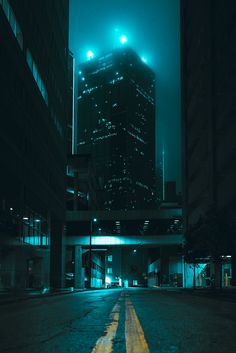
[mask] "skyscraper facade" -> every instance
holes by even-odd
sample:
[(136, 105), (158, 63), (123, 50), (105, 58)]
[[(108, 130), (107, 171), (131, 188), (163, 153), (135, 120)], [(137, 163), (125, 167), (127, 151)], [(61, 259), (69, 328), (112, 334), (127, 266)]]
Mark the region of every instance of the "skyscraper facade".
[(236, 173), (235, 153), (236, 149), (235, 137), (236, 129), (235, 88), (236, 72), (235, 68), (236, 56), (235, 44), (236, 39), (235, 20), (236, 9), (235, 2), (230, 0), (225, 3), (219, 0), (205, 0), (197, 1), (182, 0), (181, 5), (182, 27), (182, 108), (184, 169), (183, 170), (184, 182), (183, 186), (184, 192), (183, 204), (184, 208), (185, 230), (187, 237), (193, 237), (201, 248), (207, 249), (209, 255), (218, 258), (227, 254), (232, 257), (233, 269), (233, 280), (236, 284), (235, 222), (236, 216), (236, 185), (235, 181)]
[(74, 83), (75, 71), (75, 61), (73, 53), (69, 50), (68, 57), (68, 108), (67, 129), (67, 155), (74, 154), (74, 106), (75, 108), (74, 99), (74, 87), (75, 81)]
[(68, 91), (67, 86), (68, 27), (69, 7), (67, 0), (54, 1), (6, 0), (0, 0), (0, 23), (1, 33), (0, 62), (1, 66), (0, 75), (0, 116), (1, 120), (0, 137), (1, 163), (0, 186), (0, 262), (1, 266), (0, 287), (46, 287), (50, 286), (59, 287), (63, 286), (63, 240), (65, 216), (66, 121)]
[(101, 191), (100, 198), (104, 209), (109, 210), (118, 209), (122, 210), (139, 209), (150, 209), (154, 207), (155, 191), (155, 76), (153, 72), (139, 57), (131, 48), (123, 47), (80, 65), (78, 96), (78, 151), (82, 153), (91, 153)]

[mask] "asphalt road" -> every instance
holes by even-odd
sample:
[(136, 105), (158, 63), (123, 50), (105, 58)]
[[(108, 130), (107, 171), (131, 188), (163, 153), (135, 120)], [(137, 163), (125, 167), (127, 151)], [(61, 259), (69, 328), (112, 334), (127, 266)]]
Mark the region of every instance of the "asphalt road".
[(146, 353), (228, 353), (236, 351), (236, 303), (227, 301), (196, 296), (187, 294), (182, 291), (166, 291), (143, 289), (132, 289), (126, 290), (110, 289), (70, 294), (38, 299), (31, 299), (17, 303), (0, 306), (0, 352), (19, 353)]

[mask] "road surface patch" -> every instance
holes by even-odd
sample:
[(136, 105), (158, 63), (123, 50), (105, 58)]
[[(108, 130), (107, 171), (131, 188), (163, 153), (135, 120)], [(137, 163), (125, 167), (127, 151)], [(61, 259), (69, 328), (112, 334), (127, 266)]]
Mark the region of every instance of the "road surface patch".
[(97, 341), (91, 353), (113, 353), (113, 346), (117, 331), (119, 322), (120, 314), (120, 310), (121, 302), (125, 302), (125, 335), (126, 353), (150, 353), (145, 337), (144, 332), (141, 325), (135, 310), (130, 299), (128, 294), (126, 292), (122, 292), (121, 295), (113, 309), (110, 315), (110, 323), (107, 325), (103, 335)]
[(111, 313), (110, 317), (111, 321), (107, 326), (104, 332), (104, 335), (100, 337), (97, 341), (95, 346), (92, 351), (92, 353), (111, 353), (113, 350), (113, 342), (116, 335), (116, 333), (118, 326), (119, 319), (120, 307), (119, 303), (117, 303), (114, 307)]
[(126, 306), (126, 317), (125, 326), (126, 348), (126, 353), (149, 353), (149, 350), (142, 327), (138, 318), (135, 310), (130, 299), (129, 299), (127, 295), (125, 304)]

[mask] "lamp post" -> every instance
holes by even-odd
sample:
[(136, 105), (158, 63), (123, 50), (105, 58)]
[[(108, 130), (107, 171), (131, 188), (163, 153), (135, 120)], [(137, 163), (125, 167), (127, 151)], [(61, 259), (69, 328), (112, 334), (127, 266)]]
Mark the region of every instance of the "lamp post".
[(91, 288), (92, 276), (92, 239), (93, 227), (93, 223), (98, 221), (96, 220), (98, 219), (94, 218), (90, 221), (90, 228), (89, 245), (89, 274), (88, 283), (88, 287)]

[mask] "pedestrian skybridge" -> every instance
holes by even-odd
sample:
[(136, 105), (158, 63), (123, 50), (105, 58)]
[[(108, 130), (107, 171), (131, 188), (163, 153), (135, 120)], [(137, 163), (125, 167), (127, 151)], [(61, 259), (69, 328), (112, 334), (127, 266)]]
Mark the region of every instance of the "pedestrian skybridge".
[(66, 245), (80, 245), (84, 247), (89, 246), (91, 240), (93, 246), (99, 247), (104, 246), (146, 246), (169, 245), (179, 245), (183, 244), (183, 235), (182, 212), (181, 207), (168, 207), (162, 209), (143, 211), (132, 210), (130, 211), (67, 211), (67, 236)]

